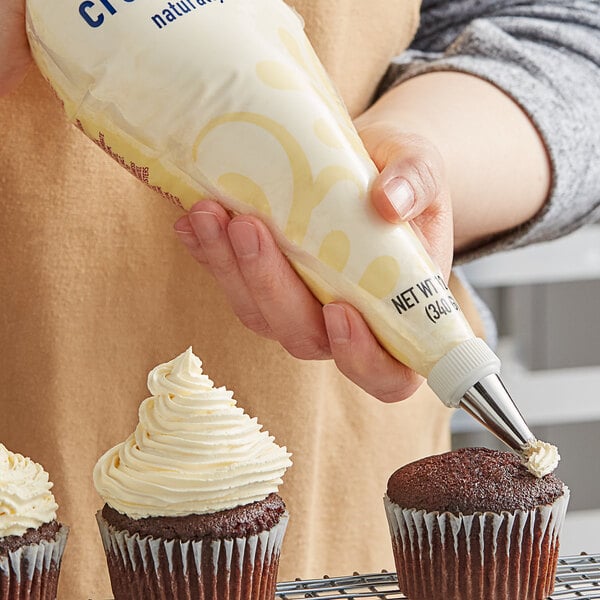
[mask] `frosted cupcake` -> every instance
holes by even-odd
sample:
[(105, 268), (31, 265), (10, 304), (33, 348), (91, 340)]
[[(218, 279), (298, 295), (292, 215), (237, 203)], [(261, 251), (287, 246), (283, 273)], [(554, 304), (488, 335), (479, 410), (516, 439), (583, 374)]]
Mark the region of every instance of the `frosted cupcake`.
[(61, 561), (69, 529), (56, 521), (57, 505), (51, 490), (53, 484), (49, 482), (49, 476), (40, 465), (21, 455), (9, 451), (0, 443), (0, 600), (56, 600)]
[(138, 427), (129, 438), (102, 456), (94, 469), (94, 484), (106, 504), (97, 516), (108, 564), (115, 600), (138, 600), (198, 598), (205, 600), (270, 600), (274, 598), (280, 550), (288, 518), (284, 503), (277, 492), (285, 470), (291, 465), (290, 456), (257, 422), (238, 407), (231, 391), (216, 387), (203, 372), (201, 361), (189, 349), (179, 357), (152, 370), (147, 378), (150, 396), (140, 406)]
[(569, 490), (555, 475), (549, 474), (541, 478), (534, 477), (514, 454), (481, 448), (467, 448), (426, 458), (400, 468), (390, 477), (384, 501), (389, 524), (400, 590), (412, 600), (544, 600), (553, 592), (559, 548), (559, 535), (567, 508)]

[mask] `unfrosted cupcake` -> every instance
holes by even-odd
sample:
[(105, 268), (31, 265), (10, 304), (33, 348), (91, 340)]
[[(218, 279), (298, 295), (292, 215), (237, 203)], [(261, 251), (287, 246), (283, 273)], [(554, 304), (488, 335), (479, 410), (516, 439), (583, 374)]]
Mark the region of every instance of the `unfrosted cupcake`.
[(284, 472), (291, 464), (288, 452), (275, 444), (273, 438), (237, 406), (232, 392), (219, 388), (203, 373), (201, 361), (189, 349), (179, 357), (152, 370), (147, 378), (151, 395), (140, 405), (138, 427), (126, 441), (107, 452), (98, 462), (94, 471), (94, 484), (106, 504), (97, 517), (107, 558), (115, 600), (138, 600), (200, 598), (204, 600), (270, 600), (274, 598), (280, 550), (288, 518), (284, 503), (277, 493)]
[(69, 529), (56, 520), (57, 505), (52, 493), (48, 475), (41, 466), (30, 459), (7, 450), (4, 445), (0, 443), (0, 600), (52, 600), (56, 598), (61, 561)]
[(559, 535), (568, 504), (569, 490), (555, 475), (549, 474), (541, 478), (533, 477), (515, 454), (480, 448), (467, 448), (426, 458), (400, 468), (390, 477), (384, 501), (389, 524), (400, 590), (413, 600), (545, 600), (553, 591), (559, 548)]

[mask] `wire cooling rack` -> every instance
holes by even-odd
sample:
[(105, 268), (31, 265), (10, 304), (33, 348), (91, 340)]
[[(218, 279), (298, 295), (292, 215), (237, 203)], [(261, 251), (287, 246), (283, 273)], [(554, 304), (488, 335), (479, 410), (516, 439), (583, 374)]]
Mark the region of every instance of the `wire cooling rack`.
[[(384, 572), (378, 574), (358, 575), (281, 583), (277, 586), (276, 600), (293, 600), (311, 598), (319, 598), (329, 600), (360, 600), (364, 599), (391, 600), (399, 600), (407, 598), (398, 590), (396, 574)], [(557, 571), (555, 591), (548, 600), (600, 600), (600, 554), (596, 555), (584, 555), (560, 558)]]

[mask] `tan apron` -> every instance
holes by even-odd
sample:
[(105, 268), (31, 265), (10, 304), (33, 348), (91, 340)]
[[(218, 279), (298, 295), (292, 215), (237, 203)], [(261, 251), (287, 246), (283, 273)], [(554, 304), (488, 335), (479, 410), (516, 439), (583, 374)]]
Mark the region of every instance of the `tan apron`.
[[(293, 452), (294, 463), (281, 490), (292, 516), (281, 565), (281, 579), (394, 568), (381, 501), (388, 475), (400, 464), (449, 447), (448, 412), (426, 387), (414, 398), (396, 405), (382, 405), (343, 378), (330, 362), (302, 362), (291, 357), (275, 343), (257, 337), (238, 323), (217, 287), (176, 240), (171, 227), (180, 212), (115, 164), (64, 119), (60, 104), (34, 68), (22, 86), (0, 102), (0, 241), (1, 338), (0, 397), (0, 442), (43, 463), (54, 481), (60, 519), (72, 527), (62, 573), (60, 598), (105, 600), (111, 593), (93, 513), (101, 506), (90, 477), (96, 460), (107, 448), (124, 439), (136, 425), (138, 404), (148, 395), (145, 385), (147, 370), (193, 346), (214, 382), (234, 390), (240, 404)], [(408, 44), (418, 22), (417, 0), (329, 0), (325, 2), (295, 0), (291, 2), (306, 19), (308, 33), (354, 115), (365, 107), (390, 58)]]

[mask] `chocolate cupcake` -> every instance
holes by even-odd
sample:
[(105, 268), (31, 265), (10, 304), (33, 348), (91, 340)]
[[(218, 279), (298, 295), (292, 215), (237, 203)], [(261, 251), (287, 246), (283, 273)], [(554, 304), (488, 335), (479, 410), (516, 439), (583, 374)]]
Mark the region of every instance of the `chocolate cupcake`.
[(400, 468), (390, 477), (384, 501), (389, 524), (400, 589), (412, 600), (544, 600), (553, 592), (559, 547), (559, 535), (568, 504), (569, 490), (555, 475), (549, 474), (541, 478), (534, 477), (514, 454), (481, 448), (467, 448), (426, 458)]
[(139, 411), (139, 424), (128, 440), (109, 451), (99, 460), (94, 472), (95, 486), (106, 504), (97, 516), (107, 559), (115, 600), (139, 600), (195, 598), (206, 600), (270, 600), (274, 597), (280, 550), (288, 518), (284, 503), (277, 493), (283, 473), (290, 464), (289, 454), (235, 403), (232, 393), (223, 388), (215, 389), (212, 382), (202, 371), (200, 360), (189, 350), (177, 358), (154, 369), (147, 379), (152, 396), (143, 402)]
[(40, 465), (21, 455), (10, 452), (0, 443), (0, 600), (56, 600), (61, 561), (69, 529), (56, 520), (57, 505), (52, 493), (48, 475)]

